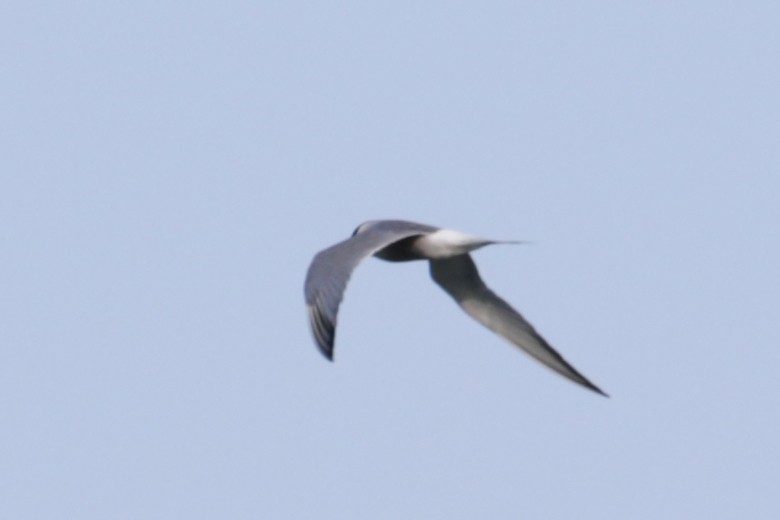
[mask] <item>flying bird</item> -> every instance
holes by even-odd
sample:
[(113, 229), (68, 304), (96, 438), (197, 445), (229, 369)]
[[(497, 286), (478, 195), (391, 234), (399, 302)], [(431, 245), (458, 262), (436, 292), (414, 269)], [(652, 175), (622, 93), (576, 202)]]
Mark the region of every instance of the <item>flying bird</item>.
[(348, 281), (354, 269), (365, 257), (372, 256), (391, 262), (428, 260), (432, 279), (457, 302), (468, 315), (557, 373), (574, 382), (602, 395), (608, 396), (572, 366), (538, 334), (531, 324), (520, 314), (485, 285), (469, 252), (491, 244), (519, 242), (491, 240), (447, 229), (401, 220), (372, 220), (357, 226), (351, 237), (320, 252), (315, 256), (308, 270), (305, 283), (305, 296), (311, 328), (317, 345), (326, 358), (332, 361), (338, 310)]

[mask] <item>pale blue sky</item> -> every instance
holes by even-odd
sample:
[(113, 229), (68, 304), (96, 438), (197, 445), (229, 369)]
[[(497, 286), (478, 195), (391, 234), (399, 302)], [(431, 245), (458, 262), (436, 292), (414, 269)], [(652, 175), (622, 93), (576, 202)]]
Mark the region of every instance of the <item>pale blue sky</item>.
[[(130, 2), (9, 2), (0, 5), (0, 257), (0, 519), (254, 519), (543, 518), (547, 519), (774, 518), (780, 517), (780, 325), (780, 243), (780, 8), (776, 2)], [(369, 259), (356, 272), (342, 308), (335, 364), (326, 363), (310, 339), (301, 287), (310, 257), (370, 218), (403, 218), (498, 238), (532, 240), (534, 245), (487, 248), (474, 254), (485, 280), (527, 317), (577, 368), (614, 397), (603, 399), (552, 374), (468, 318), (429, 279), (425, 263), (395, 265)]]

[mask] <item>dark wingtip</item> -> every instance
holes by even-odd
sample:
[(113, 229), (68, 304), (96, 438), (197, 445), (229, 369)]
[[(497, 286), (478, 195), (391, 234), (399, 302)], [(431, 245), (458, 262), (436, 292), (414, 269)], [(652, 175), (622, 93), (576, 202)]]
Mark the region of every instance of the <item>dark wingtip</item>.
[(328, 361), (332, 362), (334, 361), (333, 352), (333, 348), (331, 347), (326, 346), (318, 344), (319, 350)]
[(335, 325), (323, 315), (319, 308), (315, 305), (309, 305), (308, 309), (312, 333), (316, 344), (318, 348), (325, 358), (332, 362), (333, 360), (333, 346), (335, 338)]
[(607, 398), (610, 398), (610, 395), (603, 391), (595, 385), (586, 380), (586, 384), (582, 385), (584, 386), (590, 390)]

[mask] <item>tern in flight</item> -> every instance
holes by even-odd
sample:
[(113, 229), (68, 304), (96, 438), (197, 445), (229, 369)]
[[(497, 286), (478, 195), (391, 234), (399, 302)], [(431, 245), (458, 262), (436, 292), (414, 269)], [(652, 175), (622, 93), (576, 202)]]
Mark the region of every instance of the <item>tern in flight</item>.
[(601, 395), (608, 396), (572, 366), (536, 332), (532, 325), (507, 303), (488, 288), (482, 280), (469, 252), (488, 245), (513, 242), (486, 239), (447, 229), (401, 220), (372, 220), (357, 226), (351, 237), (318, 253), (309, 267), (305, 283), (305, 295), (312, 332), (318, 347), (327, 358), (332, 361), (338, 310), (347, 284), (353, 270), (365, 258), (372, 255), (384, 260), (393, 262), (417, 260), (429, 260), (431, 277), (473, 318), (560, 375)]

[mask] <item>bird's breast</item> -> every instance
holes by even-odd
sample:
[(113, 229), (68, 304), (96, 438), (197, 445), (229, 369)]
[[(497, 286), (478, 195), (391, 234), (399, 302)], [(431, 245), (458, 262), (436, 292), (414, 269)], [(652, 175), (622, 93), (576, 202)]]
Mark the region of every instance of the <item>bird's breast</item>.
[(467, 253), (490, 243), (491, 241), (456, 231), (447, 229), (440, 229), (435, 232), (420, 237), (414, 241), (411, 247), (414, 253), (424, 258), (432, 260), (449, 258)]

